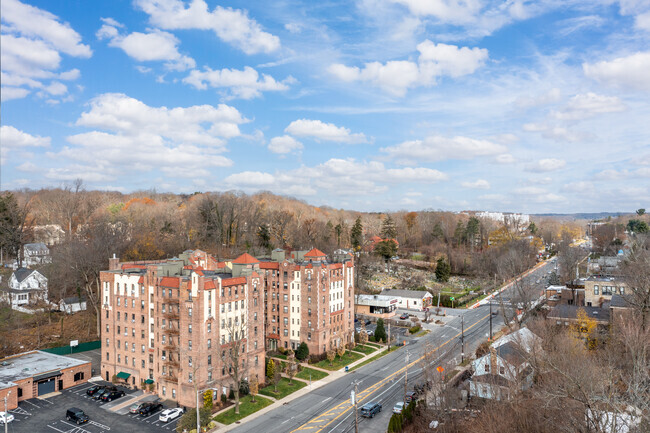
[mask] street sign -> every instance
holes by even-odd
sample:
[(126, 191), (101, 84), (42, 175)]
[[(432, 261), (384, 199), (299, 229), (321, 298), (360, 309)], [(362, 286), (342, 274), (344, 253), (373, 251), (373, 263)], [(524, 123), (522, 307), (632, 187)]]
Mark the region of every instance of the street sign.
[(451, 302), (452, 301), (455, 300), (455, 297), (450, 297)]
[(78, 340), (71, 340), (70, 342), (70, 346), (73, 347), (79, 346), (77, 345), (79, 344)]
[(355, 394), (353, 389), (351, 392), (351, 403), (354, 407), (355, 403)]
[(436, 370), (440, 373), (442, 373), (444, 370), (445, 369), (441, 366), (438, 366)]

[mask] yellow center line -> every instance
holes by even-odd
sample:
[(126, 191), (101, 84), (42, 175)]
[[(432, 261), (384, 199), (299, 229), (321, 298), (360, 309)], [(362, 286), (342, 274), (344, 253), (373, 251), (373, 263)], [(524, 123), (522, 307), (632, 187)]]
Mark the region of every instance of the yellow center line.
[[(301, 426), (293, 430), (291, 433), (303, 430), (320, 429), (315, 432), (316, 433), (320, 432), (347, 412), (347, 411), (352, 409), (351, 401), (348, 399), (322, 414), (312, 419)], [(421, 357), (395, 372), (373, 385), (360, 392), (357, 397), (358, 402), (360, 402), (382, 387), (385, 383), (395, 376), (400, 374), (410, 367), (418, 363), (424, 359), (426, 355), (421, 356)], [(321, 419), (342, 409), (342, 411), (331, 420), (321, 427), (317, 425), (308, 425), (314, 423), (319, 423), (325, 420)], [(432, 350), (438, 350), (461, 335), (461, 331), (452, 337)], [(489, 317), (489, 313), (470, 326), (465, 329), (465, 333), (485, 319)]]

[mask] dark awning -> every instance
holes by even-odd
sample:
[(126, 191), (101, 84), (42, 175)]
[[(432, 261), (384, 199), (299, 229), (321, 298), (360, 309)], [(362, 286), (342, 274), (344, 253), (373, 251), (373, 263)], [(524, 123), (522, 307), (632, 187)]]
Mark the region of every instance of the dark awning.
[(116, 376), (121, 379), (127, 380), (131, 375), (130, 373), (122, 372), (118, 372)]
[(62, 375), (62, 372), (59, 370), (55, 370), (57, 371), (53, 371), (46, 373), (40, 374), (33, 377), (33, 381), (35, 382), (43, 380), (52, 378), (53, 377), (57, 377)]
[(147, 379), (143, 382), (146, 384), (153, 384), (154, 382), (155, 381), (151, 379)]

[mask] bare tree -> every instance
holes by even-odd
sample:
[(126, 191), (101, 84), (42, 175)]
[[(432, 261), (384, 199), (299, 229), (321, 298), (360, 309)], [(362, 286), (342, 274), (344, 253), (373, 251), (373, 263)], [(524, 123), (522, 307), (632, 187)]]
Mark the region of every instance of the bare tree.
[(647, 329), (650, 325), (650, 251), (648, 239), (643, 239), (633, 245), (627, 258), (622, 265), (622, 269), (624, 273), (628, 288), (626, 299), (640, 314), (641, 322), (641, 326), (643, 330)]
[(225, 326), (227, 337), (226, 348), (222, 349), (222, 353), (221, 358), (223, 366), (227, 372), (232, 382), (232, 388), (235, 399), (235, 413), (239, 415), (240, 393), (240, 386), (248, 371), (248, 362), (246, 348), (246, 333), (247, 327), (244, 313), (240, 316), (235, 316), (235, 320), (228, 319)]

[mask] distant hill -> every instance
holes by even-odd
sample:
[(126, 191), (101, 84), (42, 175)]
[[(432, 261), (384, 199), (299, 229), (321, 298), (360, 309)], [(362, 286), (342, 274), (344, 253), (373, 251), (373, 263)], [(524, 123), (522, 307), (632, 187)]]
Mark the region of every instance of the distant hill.
[(605, 219), (609, 217), (615, 218), (624, 215), (628, 215), (636, 213), (632, 211), (630, 212), (609, 212), (587, 213), (559, 214), (561, 213), (548, 213), (532, 214), (531, 216), (537, 217), (554, 218), (565, 220), (594, 220)]

